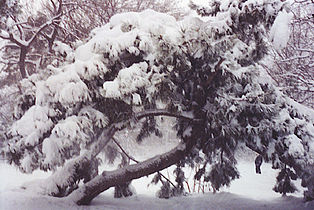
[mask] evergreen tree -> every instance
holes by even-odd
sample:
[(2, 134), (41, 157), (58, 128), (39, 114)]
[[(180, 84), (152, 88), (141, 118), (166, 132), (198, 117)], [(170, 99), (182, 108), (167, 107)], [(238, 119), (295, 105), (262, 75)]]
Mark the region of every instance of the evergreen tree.
[(292, 193), (298, 190), (296, 189), (295, 185), (291, 182), (291, 180), (295, 180), (297, 179), (297, 175), (289, 168), (288, 168), (285, 166), (279, 173), (276, 179), (277, 179), (277, 182), (274, 188), (274, 191), (277, 192), (282, 193), (280, 194), (286, 195), (286, 193)]
[[(204, 22), (197, 18), (190, 18), (178, 23), (173, 17), (149, 10), (138, 13), (127, 13), (113, 16), (108, 24), (93, 31), (88, 41), (75, 50), (75, 62), (58, 67), (51, 65), (49, 75), (41, 74), (34, 75), (23, 81), (24, 94), (17, 105), (15, 115), (17, 119), (9, 131), (5, 154), (9, 162), (16, 164), (22, 171), (30, 173), (36, 169), (53, 170), (53, 175), (45, 181), (44, 191), (50, 195), (61, 196), (69, 195), (77, 204), (87, 204), (100, 193), (114, 186), (122, 186), (125, 190), (131, 180), (157, 172), (177, 163), (177, 168), (175, 172), (177, 184), (171, 187), (170, 183), (157, 177), (155, 181), (162, 180), (163, 184), (160, 195), (165, 198), (183, 193), (184, 173), (180, 167), (199, 165), (203, 166), (196, 174), (196, 179), (203, 178), (218, 190), (222, 186), (228, 186), (232, 180), (239, 177), (234, 154), (240, 142), (261, 155), (265, 161), (271, 161), (275, 168), (285, 165), (295, 171), (294, 176), (301, 179), (308, 190), (305, 194), (306, 199), (313, 200), (313, 166), (314, 154), (313, 111), (301, 106), (282, 94), (273, 84), (258, 62), (267, 54), (266, 36), (279, 12), (287, 13), (287, 3), (279, 0), (255, 1), (230, 1), (221, 2), (215, 1), (211, 4), (211, 8), (202, 8), (192, 5), (201, 15), (209, 15), (208, 21)], [(113, 171), (105, 171), (100, 174), (88, 172), (97, 171), (98, 164), (91, 164), (102, 152), (107, 152), (116, 132), (123, 129), (134, 129), (138, 124), (142, 124), (139, 140), (153, 133), (159, 134), (158, 124), (153, 118), (157, 116), (168, 116), (177, 118), (176, 128), (178, 136), (181, 140), (177, 147), (163, 154), (132, 165), (125, 165), (121, 168)], [(291, 177), (287, 170), (280, 177)], [(80, 180), (87, 182), (75, 189)], [(160, 110), (158, 104), (162, 104), (167, 108)], [(279, 184), (283, 178), (277, 178)]]

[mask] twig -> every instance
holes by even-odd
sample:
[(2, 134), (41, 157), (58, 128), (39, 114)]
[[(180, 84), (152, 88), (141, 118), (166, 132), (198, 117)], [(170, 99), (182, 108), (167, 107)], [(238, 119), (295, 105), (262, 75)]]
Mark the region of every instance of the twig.
[(138, 161), (127, 153), (123, 148), (117, 141), (113, 136), (112, 139), (114, 142), (119, 148), (122, 152), (123, 153), (131, 160), (135, 162), (135, 163), (139, 163), (139, 161)]
[(189, 188), (189, 184), (185, 179), (185, 182), (189, 191), (189, 193), (191, 193), (190, 186)]
[(190, 120), (195, 122), (199, 122), (201, 121), (200, 119), (196, 119), (192, 117), (185, 115), (173, 113), (168, 111), (169, 110), (158, 109), (154, 109), (152, 110), (147, 110), (137, 113), (136, 113), (134, 117), (137, 119), (146, 117), (155, 116), (162, 116), (160, 115), (166, 116), (179, 118), (187, 120)]
[[(122, 152), (124, 154), (131, 160), (135, 162), (135, 163), (139, 163), (139, 161), (138, 161), (133, 157), (128, 154), (118, 142), (113, 136), (112, 139), (114, 142), (119, 148)], [(177, 188), (171, 181), (171, 180), (164, 176), (161, 172), (157, 172), (159, 175), (165, 179), (175, 188)]]

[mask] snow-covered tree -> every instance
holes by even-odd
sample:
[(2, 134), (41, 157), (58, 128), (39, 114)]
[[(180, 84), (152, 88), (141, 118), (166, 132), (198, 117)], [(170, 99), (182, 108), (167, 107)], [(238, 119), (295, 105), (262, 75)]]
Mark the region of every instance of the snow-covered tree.
[[(36, 20), (36, 24), (29, 23), (30, 17), (21, 17), (14, 15), (10, 15), (6, 24), (6, 28), (0, 28), (0, 39), (8, 40), (4, 47), (4, 52), (1, 61), (5, 63), (6, 65), (4, 69), (7, 71), (18, 72), (20, 73), (21, 78), (25, 78), (32, 73), (34, 73), (33, 69), (39, 69), (42, 58), (47, 51), (51, 51), (54, 42), (56, 38), (56, 34), (57, 26), (60, 22), (60, 20), (62, 13), (62, 0), (58, 0), (58, 4), (54, 6), (54, 10), (51, 14), (50, 13), (51, 17), (48, 16), (46, 20), (42, 21), (39, 16)], [(45, 48), (46, 45), (44, 41), (40, 40), (40, 36), (43, 36), (47, 41), (49, 47)], [(28, 20), (24, 19), (28, 18)]]
[(295, 173), (290, 169), (285, 167), (284, 169), (280, 171), (276, 179), (277, 179), (277, 182), (274, 188), (273, 188), (275, 192), (278, 192), (284, 194), (282, 195), (286, 195), (286, 193), (292, 193), (296, 191), (297, 190), (293, 183), (292, 184), (291, 180), (296, 180), (297, 177)]
[[(314, 108), (314, 103), (313, 99), (314, 91), (313, 65), (314, 47), (314, 33), (313, 28), (314, 24), (313, 13), (313, 1), (294, 0), (292, 5), (290, 17), (291, 21), (288, 27), (280, 32), (284, 35), (277, 37), (282, 40), (282, 37), (285, 37), (289, 39), (287, 45), (283, 47), (277, 46), (272, 53), (272, 59), (273, 65), (266, 65), (265, 67), (274, 80), (276, 81), (277, 85), (281, 87), (284, 92), (295, 100), (312, 108)], [(282, 20), (287, 21), (288, 17)]]
[(90, 1), (86, 0), (64, 0), (64, 6), (65, 14), (62, 22), (63, 28), (61, 28), (62, 33), (67, 36), (67, 39), (78, 39), (86, 38), (91, 30), (95, 28), (103, 25), (107, 23), (113, 15), (124, 12), (138, 12), (142, 11), (146, 9), (152, 9), (157, 11), (174, 15), (180, 16), (181, 14), (177, 1), (167, 0), (94, 0)]
[[(16, 107), (15, 116), (19, 119), (10, 127), (5, 153), (8, 160), (18, 166), (23, 171), (29, 173), (37, 169), (54, 171), (41, 188), (45, 194), (57, 196), (67, 196), (78, 204), (87, 204), (100, 193), (115, 186), (126, 192), (130, 181), (157, 172), (153, 182), (162, 180), (163, 186), (159, 196), (166, 197), (183, 194), (184, 167), (192, 167), (196, 164), (201, 166), (195, 177), (211, 183), (217, 190), (239, 176), (234, 155), (240, 142), (263, 156), (264, 160), (272, 162), (274, 168), (280, 168), (284, 174), (288, 169), (298, 178), (302, 179), (303, 186), (309, 188), (305, 193), (306, 199), (314, 199), (313, 171), (314, 155), (314, 113), (285, 96), (273, 85), (271, 80), (258, 62), (266, 55), (266, 35), (279, 13), (288, 13), (287, 3), (279, 0), (270, 0), (260, 1), (250, 0), (234, 1), (230, 0), (221, 2), (215, 1), (207, 8), (202, 8), (192, 5), (201, 15), (208, 15), (206, 23), (198, 18), (187, 18), (177, 23), (174, 17), (148, 10), (138, 13), (131, 12), (113, 16), (107, 24), (92, 31), (89, 40), (76, 49), (73, 63), (67, 63), (59, 67), (49, 65), (47, 71), (34, 75), (23, 81), (22, 87), (25, 93)], [(140, 127), (139, 140), (154, 133), (158, 136), (162, 135), (155, 118), (157, 115), (177, 118), (176, 129), (180, 143), (171, 150), (139, 163), (118, 144), (124, 139), (117, 139), (116, 133), (125, 129), (131, 130)], [(99, 158), (101, 153), (115, 154), (110, 147), (114, 142), (123, 155), (121, 167), (113, 171), (105, 171), (98, 175)], [(176, 184), (170, 183), (158, 172), (172, 165), (176, 165)], [(125, 159), (133, 160), (134, 164), (124, 164)], [(284, 175), (284, 180), (292, 177)]]
[[(105, 25), (112, 15), (126, 11), (140, 11), (146, 8), (153, 8), (156, 10), (168, 12), (176, 9), (176, 2), (167, 0), (155, 1), (130, 0), (126, 1), (116, 0), (105, 1), (101, 0), (93, 1), (80, 1), (54, 0), (44, 1), (40, 0), (21, 2), (14, 0), (6, 0), (0, 2), (0, 70), (2, 74), (0, 76), (0, 88), (6, 89), (10, 89), (10, 95), (13, 89), (15, 92), (13, 97), (7, 97), (7, 94), (0, 94), (0, 98), (5, 98), (8, 100), (1, 100), (4, 107), (10, 107), (13, 102), (11, 99), (17, 94), (19, 94), (19, 89), (17, 84), (21, 78), (25, 78), (34, 73), (41, 71), (45, 71), (46, 67), (53, 62), (55, 66), (59, 63), (73, 59), (72, 48), (76, 48), (76, 41), (88, 37), (90, 30), (98, 26)], [(10, 112), (2, 112), (0, 109), (1, 114), (8, 118)]]

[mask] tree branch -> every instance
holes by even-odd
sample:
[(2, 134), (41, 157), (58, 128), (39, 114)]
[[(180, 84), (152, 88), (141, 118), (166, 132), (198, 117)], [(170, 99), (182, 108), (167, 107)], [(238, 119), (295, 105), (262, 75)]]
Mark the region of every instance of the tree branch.
[[(89, 150), (88, 150), (80, 156), (73, 159), (69, 161), (58, 171), (52, 175), (49, 179), (51, 179), (55, 182), (58, 187), (59, 192), (51, 192), (48, 194), (55, 195), (59, 195), (61, 191), (72, 185), (82, 178), (80, 172), (88, 170), (88, 168), (85, 168), (90, 166), (90, 162), (95, 159), (98, 154), (104, 149), (113, 137), (116, 132), (126, 127), (130, 122), (135, 119), (131, 119), (119, 123), (113, 124), (102, 132), (91, 145)], [(199, 124), (200, 120), (194, 119), (188, 116), (177, 114), (172, 113), (166, 110), (161, 110), (155, 109), (157, 110), (149, 110), (145, 111), (135, 114), (135, 118), (138, 120), (145, 117), (154, 116), (161, 116), (161, 115), (173, 117), (186, 119), (194, 122)], [(61, 181), (58, 177), (64, 177)], [(161, 171), (157, 170), (153, 172)]]
[(59, 14), (51, 19), (52, 20), (48, 21), (39, 28), (35, 33), (27, 42), (27, 46), (30, 46), (34, 41), (39, 34), (47, 27), (52, 24), (53, 24), (53, 21), (59, 19), (62, 15), (62, 13)]
[(186, 148), (185, 143), (180, 143), (179, 145), (170, 151), (161, 155), (158, 155), (145, 161), (133, 165), (129, 165), (123, 168), (108, 172), (104, 171), (101, 175), (99, 175), (87, 183), (70, 194), (69, 198), (79, 205), (85, 205), (90, 203), (92, 199), (102, 192), (110, 188), (119, 184), (127, 182), (141, 177), (146, 176), (169, 167), (170, 166), (176, 163), (185, 156), (186, 152)]
[(200, 121), (199, 119), (196, 119), (191, 116), (186, 115), (182, 114), (178, 114), (167, 111), (169, 110), (159, 109), (155, 109), (153, 110), (146, 110), (142, 112), (137, 113), (134, 115), (135, 119), (140, 119), (145, 117), (154, 116), (166, 116), (178, 118), (197, 122), (201, 122)]
[[(136, 163), (140, 163), (140, 162), (136, 160), (136, 159), (128, 154), (119, 143), (114, 137), (112, 139), (116, 145), (117, 145), (124, 155), (126, 155), (128, 158)], [(162, 174), (162, 173), (158, 171), (157, 173), (167, 181), (175, 188), (177, 188), (170, 179), (169, 179)]]

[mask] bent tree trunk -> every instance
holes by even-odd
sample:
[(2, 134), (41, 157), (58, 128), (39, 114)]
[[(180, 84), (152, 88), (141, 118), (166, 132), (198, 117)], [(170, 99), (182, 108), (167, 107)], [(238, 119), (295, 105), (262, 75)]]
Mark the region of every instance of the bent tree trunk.
[(184, 142), (179, 144), (179, 145), (170, 151), (161, 155), (158, 155), (143, 162), (136, 164), (127, 166), (123, 168), (108, 172), (104, 171), (101, 175), (99, 175), (92, 180), (76, 190), (69, 195), (69, 198), (75, 202), (79, 205), (85, 205), (89, 204), (92, 200), (94, 198), (102, 192), (112, 187), (141, 177), (146, 176), (164, 169), (178, 162), (185, 156), (187, 151), (187, 147)]
[[(110, 141), (114, 135), (116, 131), (122, 128), (122, 130), (129, 121), (125, 121), (111, 126), (103, 131), (96, 141), (92, 144), (89, 150), (84, 153), (80, 156), (69, 161), (59, 170), (50, 177), (48, 179), (54, 183), (57, 187), (50, 188), (46, 190), (49, 195), (61, 197), (68, 195), (64, 193), (66, 189), (72, 186), (82, 178), (82, 173), (88, 172), (90, 163), (94, 160), (99, 153), (103, 150)], [(104, 191), (109, 188), (118, 184), (122, 184), (126, 182), (158, 171), (168, 167), (176, 163), (179, 159), (183, 157), (182, 151), (178, 149), (183, 147), (179, 145), (176, 150), (171, 150), (171, 151), (160, 156), (155, 157), (155, 162), (160, 158), (167, 158), (170, 160), (167, 160), (168, 164), (162, 163), (157, 168), (156, 164), (152, 164), (152, 159), (150, 159), (144, 162), (138, 164), (145, 164), (151, 163), (152, 167), (149, 171), (149, 173), (143, 171), (141, 176), (130, 176), (130, 179), (124, 179), (124, 177), (120, 178), (122, 181), (116, 181), (117, 184), (110, 185), (108, 188), (103, 187), (98, 189), (94, 195), (90, 199), (90, 201), (100, 193)], [(138, 113), (133, 117), (138, 120), (150, 116), (167, 116), (179, 118), (186, 120), (189, 120), (193, 124), (198, 124), (201, 122), (199, 120), (191, 118), (188, 116), (171, 113), (165, 110), (147, 110), (142, 112)], [(97, 176), (87, 183), (86, 182), (86, 186), (89, 186), (96, 181), (94, 180), (100, 180)], [(130, 168), (134, 169), (135, 165), (131, 165), (121, 169), (122, 170)], [(108, 175), (117, 171), (107, 172)], [(172, 159), (167, 156), (171, 155)], [(114, 183), (111, 179), (109, 182)], [(101, 177), (105, 176), (102, 173)], [(125, 178), (129, 176), (127, 174)], [(105, 179), (103, 182), (107, 182)], [(78, 192), (72, 192), (75, 194)]]
[[(80, 156), (67, 162), (64, 167), (63, 167), (48, 178), (58, 187), (50, 189), (47, 189), (49, 195), (59, 197), (63, 197), (65, 192), (68, 187), (70, 187), (82, 178), (82, 174), (88, 172), (91, 163), (96, 157), (110, 141), (117, 129), (114, 125), (109, 128), (104, 130), (101, 134), (98, 140), (93, 143), (89, 151), (87, 151)], [(62, 177), (62, 179), (59, 178)]]
[(159, 116), (161, 115), (174, 117), (179, 118), (190, 121), (192, 125), (197, 127), (197, 129), (192, 129), (191, 136), (187, 137), (177, 146), (170, 151), (154, 157), (142, 162), (133, 165), (129, 165), (123, 168), (108, 172), (104, 171), (102, 174), (97, 176), (90, 181), (71, 193), (68, 198), (73, 201), (79, 205), (87, 205), (98, 195), (111, 187), (125, 183), (134, 179), (149, 175), (153, 173), (157, 172), (177, 163), (187, 155), (194, 146), (196, 141), (198, 129), (202, 127), (201, 125), (202, 121), (198, 119), (194, 119), (187, 116), (174, 114), (164, 110), (146, 110), (146, 111), (136, 114), (135, 118), (140, 119), (149, 116)]

